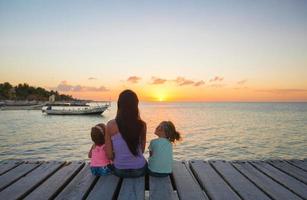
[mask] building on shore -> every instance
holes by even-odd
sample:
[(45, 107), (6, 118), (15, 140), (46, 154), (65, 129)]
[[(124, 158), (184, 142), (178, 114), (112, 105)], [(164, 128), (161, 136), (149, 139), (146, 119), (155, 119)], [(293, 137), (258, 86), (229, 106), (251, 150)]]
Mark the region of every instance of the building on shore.
[(55, 102), (55, 95), (54, 94), (50, 96), (49, 97), (49, 102)]

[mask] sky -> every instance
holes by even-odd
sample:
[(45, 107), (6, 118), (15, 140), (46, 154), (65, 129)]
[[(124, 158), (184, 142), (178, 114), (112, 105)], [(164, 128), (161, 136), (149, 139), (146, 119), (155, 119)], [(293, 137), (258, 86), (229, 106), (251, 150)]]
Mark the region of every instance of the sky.
[(142, 101), (307, 101), (307, 0), (264, 0), (254, 1), (250, 0), (184, 1), (125, 1), (33, 0), (0, 0), (0, 82), (9, 82), (13, 84), (23, 83), (55, 90), (78, 98), (98, 100), (116, 100), (120, 92), (125, 89), (133, 89)]

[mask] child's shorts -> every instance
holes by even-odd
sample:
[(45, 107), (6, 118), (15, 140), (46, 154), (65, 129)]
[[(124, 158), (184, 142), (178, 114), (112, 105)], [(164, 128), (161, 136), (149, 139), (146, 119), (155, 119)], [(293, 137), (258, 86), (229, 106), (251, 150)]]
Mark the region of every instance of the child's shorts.
[(94, 167), (90, 167), (91, 171), (92, 174), (96, 176), (105, 176), (111, 174), (112, 171), (111, 166), (107, 165), (109, 166), (96, 167), (92, 166)]

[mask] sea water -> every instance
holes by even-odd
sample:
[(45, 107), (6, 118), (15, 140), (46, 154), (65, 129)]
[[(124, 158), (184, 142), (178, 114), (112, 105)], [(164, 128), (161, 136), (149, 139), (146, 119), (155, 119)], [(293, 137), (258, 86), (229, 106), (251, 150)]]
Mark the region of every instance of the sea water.
[[(171, 120), (182, 135), (183, 140), (174, 144), (174, 158), (180, 160), (201, 159), (205, 160), (214, 159), (234, 160), (238, 159), (303, 158), (307, 158), (307, 103), (166, 103), (160, 102), (154, 103), (142, 102), (139, 107), (141, 117), (147, 124), (147, 144), (156, 137), (153, 133), (156, 126), (163, 120)], [(9, 159), (55, 160), (85, 160), (92, 143), (90, 136), (91, 127), (99, 123), (106, 123), (116, 115), (116, 105), (114, 101), (111, 107), (100, 116), (52, 116), (44, 114), (40, 111), (0, 111), (0, 160)], [(148, 151), (146, 146), (145, 156), (148, 157)]]

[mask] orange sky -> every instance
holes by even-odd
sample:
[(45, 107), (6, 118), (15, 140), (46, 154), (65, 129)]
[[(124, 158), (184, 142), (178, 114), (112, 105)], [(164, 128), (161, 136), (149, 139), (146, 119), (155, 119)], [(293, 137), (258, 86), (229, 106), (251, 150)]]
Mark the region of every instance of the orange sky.
[(77, 92), (70, 91), (65, 93), (71, 94), (76, 97), (84, 99), (105, 100), (116, 100), (120, 92), (125, 89), (132, 89), (139, 95), (140, 100), (147, 101), (201, 101), (214, 102), (231, 101), (240, 102), (244, 101), (251, 102), (272, 102), (279, 101), (283, 102), (292, 101), (307, 101), (307, 90), (289, 89), (272, 89), (268, 88), (264, 89), (251, 87), (247, 80), (242, 80), (240, 84), (236, 83), (232, 84), (220, 83), (214, 84), (209, 82), (199, 86), (196, 86), (191, 84), (180, 86), (172, 81), (168, 81), (162, 84), (143, 83), (131, 83), (127, 81), (126, 83), (111, 90), (102, 92), (97, 91)]

